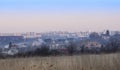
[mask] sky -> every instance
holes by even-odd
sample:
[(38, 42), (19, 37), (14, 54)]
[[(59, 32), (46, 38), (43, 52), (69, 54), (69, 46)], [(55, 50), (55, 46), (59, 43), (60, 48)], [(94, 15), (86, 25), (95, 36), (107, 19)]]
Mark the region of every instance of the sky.
[(0, 0), (0, 32), (4, 33), (9, 32), (39, 32), (58, 31), (67, 31), (71, 32), (88, 31), (101, 31), (105, 30), (120, 31), (120, 0)]

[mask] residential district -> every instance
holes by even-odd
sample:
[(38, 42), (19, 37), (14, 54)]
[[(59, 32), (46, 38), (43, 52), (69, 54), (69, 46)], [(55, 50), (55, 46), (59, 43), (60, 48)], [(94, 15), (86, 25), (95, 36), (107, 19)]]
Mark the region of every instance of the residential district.
[[(105, 30), (107, 31), (99, 32), (61, 32), (63, 31), (55, 32), (39, 33), (32, 32), (22, 33), (0, 33), (0, 55), (4, 55), (9, 56), (7, 55), (11, 56), (23, 53), (32, 52), (36, 51), (36, 50), (41, 48), (42, 47), (46, 47), (50, 49), (48, 50), (56, 50), (55, 55), (57, 52), (61, 52), (66, 54), (70, 52), (71, 54), (88, 52), (89, 53), (99, 53), (104, 50), (101, 49), (103, 49), (107, 51), (115, 51), (120, 50), (120, 31), (113, 31)], [(70, 49), (67, 48), (71, 46), (71, 49), (69, 48)], [(74, 49), (76, 50), (74, 53)]]

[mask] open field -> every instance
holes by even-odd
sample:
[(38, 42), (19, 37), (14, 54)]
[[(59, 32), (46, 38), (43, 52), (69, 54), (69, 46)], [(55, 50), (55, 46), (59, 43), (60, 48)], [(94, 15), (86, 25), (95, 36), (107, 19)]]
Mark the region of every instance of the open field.
[(73, 56), (66, 56), (50, 57), (38, 57), (24, 58), (8, 59), (1, 59), (0, 62), (0, 70), (120, 70), (120, 54), (118, 53), (116, 54), (109, 54), (93, 55), (89, 55)]

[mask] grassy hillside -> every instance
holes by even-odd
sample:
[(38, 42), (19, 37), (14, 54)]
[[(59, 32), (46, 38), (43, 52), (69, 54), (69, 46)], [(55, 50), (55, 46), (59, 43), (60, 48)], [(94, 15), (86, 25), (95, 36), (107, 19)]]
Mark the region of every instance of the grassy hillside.
[(69, 56), (53, 57), (40, 57), (24, 58), (10, 59), (0, 60), (0, 70), (120, 70), (120, 55), (119, 53), (117, 54), (110, 54), (94, 55), (87, 55), (73, 56)]

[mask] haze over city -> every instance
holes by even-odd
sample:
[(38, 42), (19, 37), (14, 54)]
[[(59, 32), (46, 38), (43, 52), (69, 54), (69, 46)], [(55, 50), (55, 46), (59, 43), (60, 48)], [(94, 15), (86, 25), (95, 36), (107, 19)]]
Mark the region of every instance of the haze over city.
[(0, 0), (0, 70), (120, 70), (120, 0)]
[(42, 1), (36, 0), (2, 0), (4, 1), (0, 1), (0, 32), (39, 32), (58, 31), (69, 31), (73, 32), (84, 31), (98, 31), (109, 30), (116, 31), (120, 30), (120, 19), (119, 21), (120, 15), (120, 1), (118, 0), (90, 0), (92, 1), (86, 0), (56, 0), (58, 1), (52, 0), (46, 0)]

